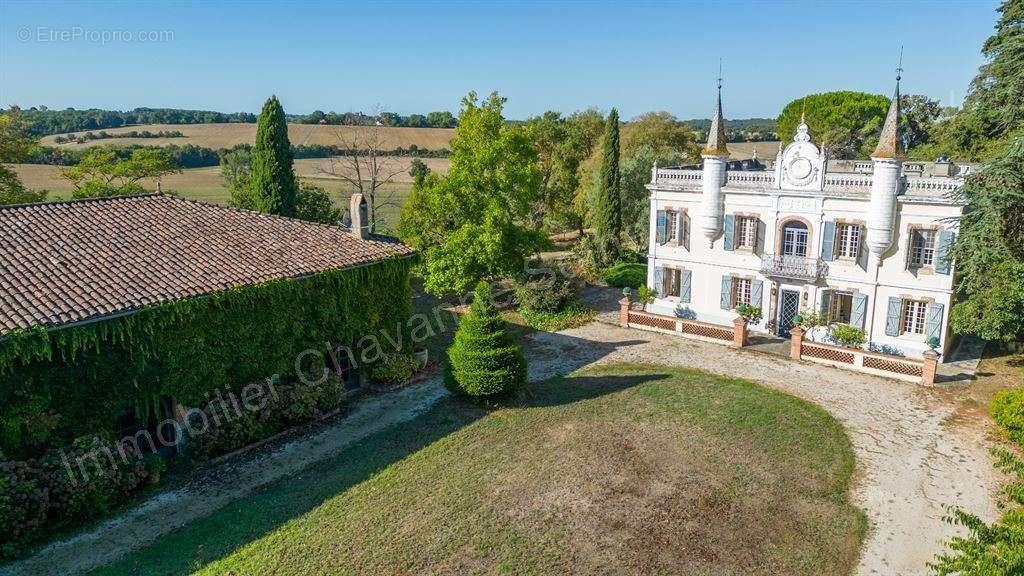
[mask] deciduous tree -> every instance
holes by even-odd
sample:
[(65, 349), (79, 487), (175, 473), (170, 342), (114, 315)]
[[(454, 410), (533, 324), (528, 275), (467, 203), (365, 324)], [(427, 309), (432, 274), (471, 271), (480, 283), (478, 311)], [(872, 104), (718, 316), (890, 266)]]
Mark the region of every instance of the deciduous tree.
[(510, 125), (501, 117), (505, 100), (495, 93), (481, 103), (472, 91), (463, 101), (452, 149), (450, 168), (442, 178), (432, 173), (415, 185), (409, 201), (403, 206), (398, 235), (422, 252), (426, 290), (436, 294), (466, 291), (481, 280), (507, 277), (521, 270), (525, 258), (547, 245), (546, 238), (526, 225), (531, 207), (540, 195), (541, 174), (528, 129), (520, 125)]
[(62, 171), (61, 175), (75, 186), (71, 196), (75, 198), (84, 198), (117, 196), (137, 194), (146, 192), (141, 183), (143, 179), (150, 178), (159, 179), (165, 175), (182, 171), (174, 163), (165, 151), (158, 149), (134, 149), (128, 159), (120, 159), (114, 149), (97, 149), (90, 153), (76, 165)]

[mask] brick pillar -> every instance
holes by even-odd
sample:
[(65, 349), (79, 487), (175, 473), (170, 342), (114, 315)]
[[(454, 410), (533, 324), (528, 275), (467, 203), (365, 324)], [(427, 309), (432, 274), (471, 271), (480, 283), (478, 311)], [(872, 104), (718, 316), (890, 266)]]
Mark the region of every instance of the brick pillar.
[(802, 342), (804, 334), (804, 329), (798, 326), (795, 326), (790, 329), (791, 334), (790, 351), (790, 355), (792, 359), (800, 360), (801, 355)]
[(619, 323), (621, 327), (628, 327), (628, 316), (631, 303), (630, 293), (626, 293), (619, 302), (620, 306), (619, 317)]
[(923, 361), (921, 383), (929, 386), (934, 384), (937, 368), (938, 353), (933, 350), (928, 350), (923, 353)]
[(734, 323), (733, 342), (733, 347), (740, 348), (746, 346), (747, 343), (748, 329), (747, 321), (742, 317), (738, 317), (732, 322)]

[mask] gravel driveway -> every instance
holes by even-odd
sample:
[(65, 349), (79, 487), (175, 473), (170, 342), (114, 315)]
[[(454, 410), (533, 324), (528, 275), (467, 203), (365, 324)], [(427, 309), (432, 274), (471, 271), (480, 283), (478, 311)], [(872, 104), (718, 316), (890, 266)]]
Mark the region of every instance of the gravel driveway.
[(535, 333), (530, 338), (529, 354), (532, 374), (563, 373), (590, 363), (625, 362), (657, 363), (693, 368), (728, 376), (749, 379), (818, 404), (834, 415), (849, 432), (856, 456), (852, 501), (867, 512), (870, 523), (856, 575), (927, 574), (926, 562), (942, 549), (942, 542), (957, 532), (957, 528), (942, 521), (946, 505), (956, 504), (989, 520), (996, 519), (995, 497), (1002, 479), (992, 466), (986, 440), (987, 424), (952, 417), (955, 408), (941, 392), (920, 386), (744, 350), (595, 322), (583, 327), (558, 333)]
[[(827, 409), (846, 427), (854, 447), (857, 467), (853, 487), (853, 503), (866, 510), (871, 524), (856, 574), (910, 575), (927, 573), (925, 566), (955, 529), (942, 521), (945, 504), (956, 504), (989, 520), (996, 518), (994, 501), (1001, 479), (993, 469), (985, 442), (986, 426), (980, 421), (952, 417), (954, 408), (947, 396), (927, 388), (749, 351), (595, 322), (586, 326), (557, 333), (537, 332), (526, 337), (531, 380), (542, 380), (596, 363), (633, 362), (682, 366), (755, 381), (809, 400)], [(387, 426), (416, 416), (445, 394), (437, 377), (408, 388), (358, 403), (354, 411), (336, 425), (311, 436), (300, 438), (249, 462), (224, 464), (226, 482), (203, 483), (184, 489), (162, 493), (123, 514), (92, 529), (46, 547), (29, 559), (0, 569), (0, 574), (75, 574), (109, 562), (272, 481), (281, 479), (337, 452), (356, 440)]]

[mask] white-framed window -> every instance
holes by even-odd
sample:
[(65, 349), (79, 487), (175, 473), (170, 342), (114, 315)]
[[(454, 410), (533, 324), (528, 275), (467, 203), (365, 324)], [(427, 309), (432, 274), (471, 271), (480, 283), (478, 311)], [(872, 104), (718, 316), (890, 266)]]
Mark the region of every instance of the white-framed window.
[(663, 268), (662, 288), (661, 286), (664, 297), (680, 297), (681, 279), (681, 269)]
[(744, 216), (737, 216), (736, 221), (736, 248), (747, 248), (752, 249), (756, 248), (757, 238), (758, 219), (756, 217)]
[(836, 228), (836, 253), (839, 258), (857, 258), (859, 254), (859, 250), (861, 231), (860, 225), (856, 224), (849, 224), (839, 223)]
[(752, 283), (750, 279), (738, 278), (732, 278), (732, 292), (731, 299), (733, 308), (740, 304), (750, 304), (751, 300), (751, 289)]
[(902, 304), (900, 328), (901, 326), (901, 334), (924, 334), (926, 329), (927, 302), (918, 300), (903, 299)]
[(672, 210), (665, 210), (666, 218), (666, 242), (673, 243), (679, 243), (679, 212)]
[(853, 294), (849, 292), (832, 291), (829, 297), (828, 320), (832, 322), (844, 323), (849, 324), (852, 316)]
[(910, 245), (910, 250), (908, 262), (910, 268), (918, 268), (934, 265), (935, 247), (935, 243), (937, 234), (935, 230), (917, 229), (911, 230)]

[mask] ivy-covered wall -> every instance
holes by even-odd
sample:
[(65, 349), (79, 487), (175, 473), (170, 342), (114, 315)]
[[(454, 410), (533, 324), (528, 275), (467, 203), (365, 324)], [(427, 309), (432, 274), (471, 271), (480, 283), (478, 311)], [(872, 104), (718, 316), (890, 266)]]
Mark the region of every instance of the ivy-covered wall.
[[(0, 342), (0, 449), (8, 457), (30, 457), (46, 447), (61, 445), (82, 435), (113, 432), (117, 416), (126, 409), (145, 404), (162, 395), (173, 396), (186, 406), (202, 405), (214, 391), (237, 391), (244, 385), (279, 373), (284, 380), (295, 377), (295, 360), (305, 350), (314, 349), (326, 354), (327, 346), (353, 345), (364, 335), (406, 330), (411, 308), (410, 259), (393, 258), (362, 267), (327, 271), (306, 278), (277, 280), (187, 300), (155, 306), (130, 315), (55, 331), (37, 330), (17, 333)], [(315, 355), (304, 356), (314, 362)]]

